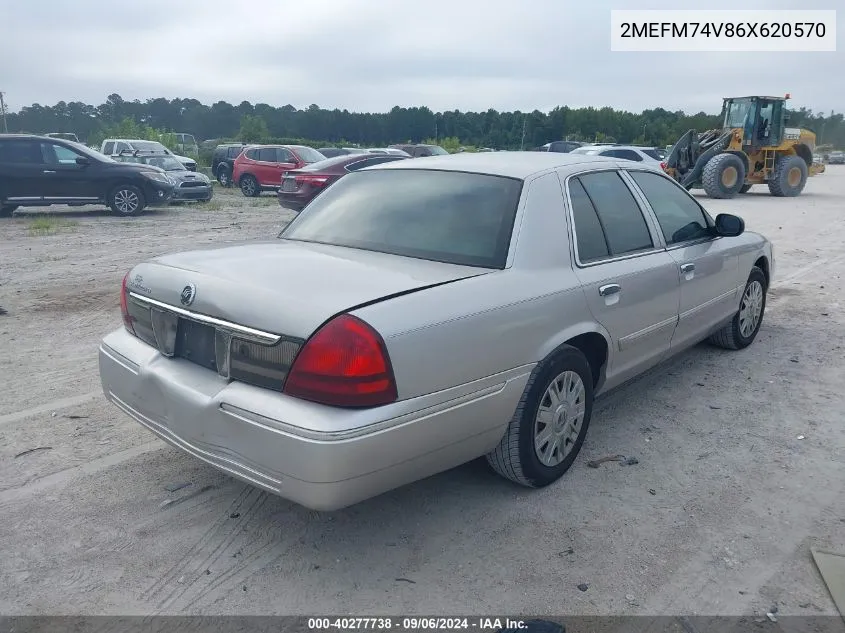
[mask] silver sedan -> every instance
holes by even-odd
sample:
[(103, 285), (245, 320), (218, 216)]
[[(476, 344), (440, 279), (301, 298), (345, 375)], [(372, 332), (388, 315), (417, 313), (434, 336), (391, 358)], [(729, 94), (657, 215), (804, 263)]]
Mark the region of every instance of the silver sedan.
[(117, 407), (172, 445), (243, 480), (316, 510), (337, 509), (485, 455), (493, 470), (521, 485), (538, 488), (555, 482), (574, 463), (588, 430), (594, 398), (704, 338), (731, 350), (751, 345), (760, 328), (774, 265), (772, 247), (764, 237), (745, 230), (741, 218), (724, 214), (713, 218), (681, 187), (657, 170), (628, 161), (572, 154), (507, 152), (456, 155), (390, 163), (352, 173), (318, 196), (276, 239), (168, 255), (135, 266), (124, 278), (120, 299), (124, 325), (104, 338), (98, 355), (104, 392)]

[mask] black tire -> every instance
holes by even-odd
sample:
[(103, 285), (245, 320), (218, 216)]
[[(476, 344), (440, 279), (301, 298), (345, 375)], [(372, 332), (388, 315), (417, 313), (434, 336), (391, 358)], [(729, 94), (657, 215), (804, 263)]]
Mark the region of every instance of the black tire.
[(261, 190), (258, 182), (256, 178), (250, 174), (246, 174), (241, 177), (238, 184), (244, 196), (249, 197), (256, 197), (260, 195)]
[[(579, 453), (589, 426), (593, 402), (593, 380), (589, 364), (582, 351), (565, 344), (554, 355), (540, 363), (532, 373), (522, 397), (504, 435), (499, 444), (486, 458), (492, 469), (502, 476), (518, 484), (533, 488), (543, 487), (556, 481), (569, 469)], [(550, 466), (541, 463), (535, 448), (536, 418), (541, 405), (546, 398), (547, 388), (565, 372), (574, 372), (579, 377), (584, 388), (581, 402), (584, 407), (584, 413), (575, 440), (571, 441), (569, 451), (560, 463)]]
[(216, 179), (220, 185), (227, 188), (232, 186), (231, 175), (231, 171), (226, 163), (221, 163), (217, 168)]
[(806, 162), (800, 157), (796, 155), (787, 155), (777, 159), (768, 184), (770, 192), (773, 196), (782, 197), (794, 197), (799, 195), (805, 187), (808, 176), (808, 168)]
[[(743, 294), (740, 301), (740, 308), (729, 323), (709, 338), (709, 342), (725, 349), (738, 350), (749, 346), (757, 336), (763, 320), (765, 311), (767, 290), (767, 284), (765, 275), (761, 269), (755, 265), (752, 269), (746, 284), (743, 289)], [(755, 284), (759, 284), (761, 291), (759, 316), (751, 332), (743, 333), (743, 310), (747, 310), (747, 304), (749, 297), (754, 291), (750, 290)]]
[(715, 156), (708, 161), (704, 167), (702, 174), (702, 183), (704, 191), (709, 197), (721, 199), (732, 198), (739, 193), (744, 184), (746, 173), (745, 164), (741, 158), (731, 153), (722, 153)]
[(136, 216), (143, 212), (146, 205), (144, 194), (138, 187), (128, 184), (122, 184), (114, 188), (110, 193), (107, 200), (113, 214), (117, 216), (126, 217)]
[(744, 194), (748, 192), (753, 186), (752, 184), (745, 184), (740, 188), (739, 192), (740, 194)]
[(10, 217), (13, 213), (18, 207), (18, 205), (0, 205), (0, 217)]

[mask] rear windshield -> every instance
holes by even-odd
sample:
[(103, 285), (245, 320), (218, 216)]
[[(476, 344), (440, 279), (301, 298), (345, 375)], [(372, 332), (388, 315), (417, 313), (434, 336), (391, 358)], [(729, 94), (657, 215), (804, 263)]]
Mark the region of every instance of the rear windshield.
[(652, 149), (641, 149), (642, 153), (656, 160), (660, 160), (663, 158), (658, 150)]
[(301, 160), (307, 163), (314, 163), (327, 159), (324, 155), (312, 148), (304, 146), (291, 146), (291, 149), (299, 156)]
[(423, 146), (426, 147), (431, 151), (432, 155), (448, 155), (448, 152), (444, 149), (439, 146)]
[(318, 171), (356, 160), (360, 160), (360, 158), (356, 156), (351, 156), (347, 154), (341, 154), (341, 155), (321, 160), (310, 164), (302, 169), (301, 171)]
[(454, 264), (493, 268), (504, 268), (522, 185), (522, 180), (464, 172), (409, 169), (377, 169), (350, 173), (312, 201), (299, 216), (280, 234), (279, 238), (349, 247)]

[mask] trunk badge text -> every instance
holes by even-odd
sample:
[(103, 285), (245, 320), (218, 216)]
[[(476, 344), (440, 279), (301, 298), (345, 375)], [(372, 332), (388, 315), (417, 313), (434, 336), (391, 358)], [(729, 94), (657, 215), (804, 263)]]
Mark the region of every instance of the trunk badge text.
[(196, 286), (192, 283), (190, 283), (185, 286), (181, 292), (180, 299), (181, 304), (185, 306), (190, 306), (194, 301), (196, 294)]

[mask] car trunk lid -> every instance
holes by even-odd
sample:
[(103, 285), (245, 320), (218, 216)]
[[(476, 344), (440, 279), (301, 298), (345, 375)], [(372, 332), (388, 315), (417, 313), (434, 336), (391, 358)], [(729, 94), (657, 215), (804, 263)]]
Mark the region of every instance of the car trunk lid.
[(286, 240), (275, 240), (185, 252), (161, 257), (135, 267), (127, 278), (127, 289), (137, 297), (262, 331), (297, 339), (306, 339), (325, 321), (338, 313), (393, 296), (490, 272), (486, 269), (435, 262), (349, 248)]

